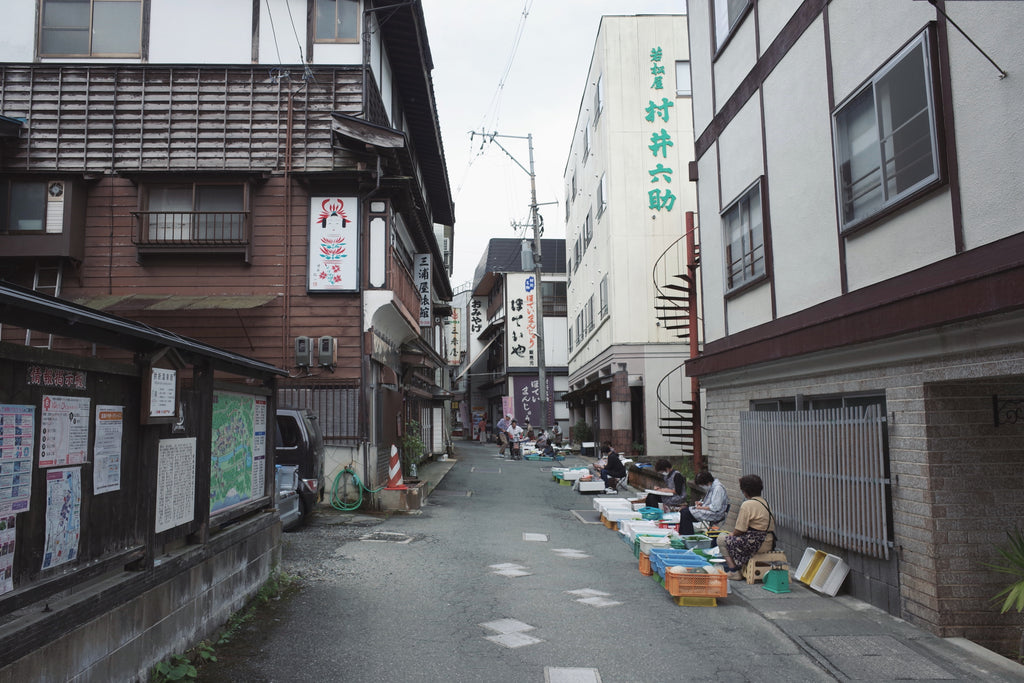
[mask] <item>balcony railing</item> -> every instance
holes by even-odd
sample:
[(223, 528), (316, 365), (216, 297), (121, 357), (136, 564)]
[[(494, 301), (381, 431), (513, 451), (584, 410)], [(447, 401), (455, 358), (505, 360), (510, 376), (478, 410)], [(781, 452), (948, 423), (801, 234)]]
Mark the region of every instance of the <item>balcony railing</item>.
[(208, 251), (234, 253), (245, 253), (248, 260), (251, 233), (249, 211), (204, 212), (198, 211), (160, 211), (156, 212), (133, 212), (136, 222), (134, 242), (141, 252)]

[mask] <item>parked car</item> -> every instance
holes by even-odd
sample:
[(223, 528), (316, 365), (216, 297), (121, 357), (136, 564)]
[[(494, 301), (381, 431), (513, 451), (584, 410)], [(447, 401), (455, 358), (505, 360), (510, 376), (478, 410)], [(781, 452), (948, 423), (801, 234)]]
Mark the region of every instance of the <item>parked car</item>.
[(302, 500), (299, 493), (298, 465), (283, 465), (277, 464), (275, 471), (275, 502), (284, 530), (290, 530), (297, 527), (303, 522), (302, 505)]
[(278, 407), (276, 414), (276, 464), (297, 466), (296, 490), (300, 498), (301, 522), (305, 522), (316, 506), (323, 498), (325, 453), (323, 437), (317, 417), (311, 410), (302, 408)]

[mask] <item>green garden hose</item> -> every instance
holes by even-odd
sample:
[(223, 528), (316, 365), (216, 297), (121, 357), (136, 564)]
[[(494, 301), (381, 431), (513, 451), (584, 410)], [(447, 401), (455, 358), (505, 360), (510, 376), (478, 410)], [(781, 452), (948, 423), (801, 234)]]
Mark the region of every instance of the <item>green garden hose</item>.
[[(379, 492), (383, 487), (372, 489), (365, 487), (358, 475), (351, 467), (346, 467), (339, 472), (334, 481), (331, 498), (331, 505), (336, 509), (342, 511), (354, 511), (361, 507), (363, 500), (363, 492), (374, 493)], [(358, 493), (358, 497), (355, 502), (346, 502), (340, 494), (342, 490), (342, 476), (349, 475), (352, 477), (353, 483)], [(345, 489), (349, 488), (345, 485)]]

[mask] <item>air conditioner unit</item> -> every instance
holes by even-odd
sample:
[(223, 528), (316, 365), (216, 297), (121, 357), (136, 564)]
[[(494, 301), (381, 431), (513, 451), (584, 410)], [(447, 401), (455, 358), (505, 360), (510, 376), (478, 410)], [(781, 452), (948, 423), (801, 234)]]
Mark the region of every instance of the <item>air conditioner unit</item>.
[(318, 342), (318, 361), (320, 366), (327, 367), (334, 367), (337, 363), (337, 342), (335, 338), (331, 336), (320, 336)]
[(312, 341), (310, 337), (304, 336), (299, 336), (294, 339), (295, 359), (295, 364), (299, 367), (308, 367), (312, 365), (313, 355)]

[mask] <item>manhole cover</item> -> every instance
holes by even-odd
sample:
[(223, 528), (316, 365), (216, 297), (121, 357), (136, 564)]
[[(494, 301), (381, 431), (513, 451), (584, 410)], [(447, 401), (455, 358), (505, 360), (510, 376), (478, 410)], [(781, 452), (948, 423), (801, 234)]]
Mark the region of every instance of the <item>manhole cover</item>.
[(404, 544), (409, 544), (413, 538), (405, 534), (394, 532), (378, 531), (362, 535), (359, 540), (370, 542), (386, 542)]

